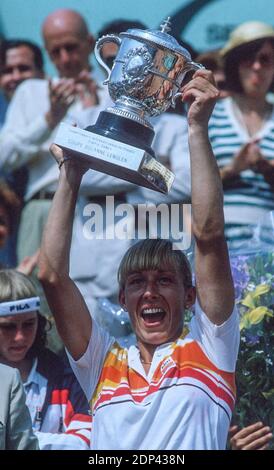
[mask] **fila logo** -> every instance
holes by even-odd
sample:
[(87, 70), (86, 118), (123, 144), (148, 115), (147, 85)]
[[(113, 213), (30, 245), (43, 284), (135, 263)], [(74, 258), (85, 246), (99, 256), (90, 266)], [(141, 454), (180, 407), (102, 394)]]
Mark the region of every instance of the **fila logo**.
[(14, 310), (18, 312), (18, 311), (22, 311), (28, 308), (29, 309), (30, 307), (28, 303), (21, 305), (20, 304), (16, 306), (10, 306), (10, 313), (14, 311)]

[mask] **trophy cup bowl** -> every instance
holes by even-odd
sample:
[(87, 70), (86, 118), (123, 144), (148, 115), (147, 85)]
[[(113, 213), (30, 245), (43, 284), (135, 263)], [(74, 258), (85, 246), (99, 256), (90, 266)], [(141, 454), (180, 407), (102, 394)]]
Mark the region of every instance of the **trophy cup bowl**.
[[(95, 125), (87, 127), (84, 131), (76, 128), (70, 129), (71, 139), (68, 139), (68, 126), (61, 124), (61, 128), (56, 137), (56, 143), (65, 149), (70, 156), (77, 156), (88, 161), (91, 168), (104, 172), (163, 193), (168, 193), (174, 179), (174, 174), (158, 161), (151, 147), (154, 135), (154, 131), (149, 119), (166, 111), (171, 105), (175, 106), (175, 101), (180, 94), (178, 92), (187, 73), (204, 67), (192, 61), (189, 52), (178, 44), (177, 40), (167, 33), (170, 28), (169, 18), (161, 26), (161, 30), (150, 30), (130, 29), (117, 35), (111, 35), (102, 36), (95, 44), (95, 56), (100, 65), (107, 71), (108, 77), (103, 83), (107, 86), (113, 105), (100, 113)], [(111, 71), (101, 56), (101, 49), (106, 42), (111, 42), (117, 44), (119, 49)], [(84, 134), (86, 139), (84, 144)]]

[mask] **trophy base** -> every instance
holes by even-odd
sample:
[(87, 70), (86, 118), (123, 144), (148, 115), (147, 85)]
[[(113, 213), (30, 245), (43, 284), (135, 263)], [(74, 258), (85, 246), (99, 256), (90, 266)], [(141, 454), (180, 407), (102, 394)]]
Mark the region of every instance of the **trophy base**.
[(151, 146), (155, 134), (152, 128), (143, 125), (129, 118), (114, 114), (107, 111), (101, 111), (95, 125), (86, 127), (85, 130), (108, 138), (110, 138), (144, 150), (149, 154), (155, 158), (155, 154)]
[(133, 138), (129, 132), (132, 128), (132, 123), (136, 133), (136, 123), (126, 122), (122, 122), (122, 130), (120, 119), (130, 120), (119, 116), (119, 120), (109, 127), (109, 117), (107, 112), (101, 112), (95, 125), (83, 130), (64, 123), (60, 124), (54, 143), (63, 148), (68, 156), (84, 162), (90, 168), (153, 190), (166, 194), (168, 193), (172, 185), (174, 178), (174, 174), (155, 159), (154, 154), (150, 147), (154, 134), (152, 129), (146, 128), (142, 129), (141, 138), (139, 133)]

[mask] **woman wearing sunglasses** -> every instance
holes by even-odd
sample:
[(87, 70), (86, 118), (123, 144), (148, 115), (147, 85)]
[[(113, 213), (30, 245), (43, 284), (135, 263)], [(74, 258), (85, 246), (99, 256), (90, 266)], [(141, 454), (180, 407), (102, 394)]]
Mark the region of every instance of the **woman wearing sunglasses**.
[(274, 75), (274, 29), (267, 24), (252, 21), (242, 24), (232, 32), (228, 41), (221, 52), (223, 57), (226, 86), (230, 96), (217, 102), (210, 121), (209, 130), (209, 136), (220, 170), (224, 188), (224, 207), (226, 227), (226, 236), (230, 244), (230, 248), (238, 248), (241, 243), (251, 238), (253, 232), (252, 227), (269, 211), (274, 210), (274, 119), (273, 106), (268, 100), (268, 93), (272, 90)]

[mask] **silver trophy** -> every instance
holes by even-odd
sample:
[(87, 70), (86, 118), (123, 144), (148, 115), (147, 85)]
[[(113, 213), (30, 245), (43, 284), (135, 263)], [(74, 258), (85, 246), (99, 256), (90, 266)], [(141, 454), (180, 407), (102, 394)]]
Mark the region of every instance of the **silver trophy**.
[[(97, 60), (108, 73), (108, 77), (103, 83), (108, 86), (109, 94), (114, 104), (100, 113), (95, 125), (82, 130), (65, 124), (61, 124), (56, 137), (55, 143), (65, 149), (67, 154), (73, 157), (85, 159), (91, 168), (164, 193), (168, 193), (174, 179), (174, 174), (157, 160), (151, 146), (154, 135), (154, 131), (149, 119), (166, 111), (171, 105), (175, 106), (175, 101), (180, 94), (178, 93), (187, 72), (202, 68), (202, 66), (192, 61), (189, 52), (178, 43), (172, 36), (167, 33), (170, 29), (169, 17), (161, 26), (161, 30), (152, 30), (130, 29), (117, 35), (110, 35), (102, 36), (95, 45), (95, 55)], [(103, 60), (100, 53), (103, 45), (109, 41), (120, 46), (111, 71)]]

